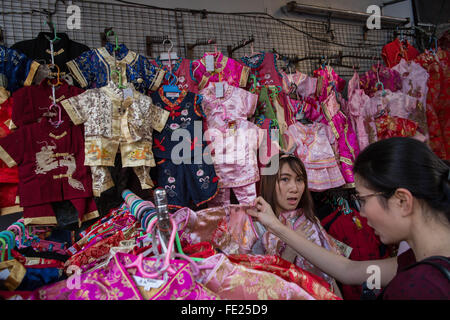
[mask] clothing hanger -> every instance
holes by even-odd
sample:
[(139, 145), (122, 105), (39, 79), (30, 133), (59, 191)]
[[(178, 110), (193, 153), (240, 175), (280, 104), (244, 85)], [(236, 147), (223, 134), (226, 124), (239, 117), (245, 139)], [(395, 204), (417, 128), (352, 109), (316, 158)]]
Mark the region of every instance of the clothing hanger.
[(163, 91), (166, 93), (181, 93), (181, 91), (176, 84), (177, 82), (177, 77), (173, 74), (172, 69), (172, 58), (178, 59), (178, 57), (176, 53), (172, 54), (171, 50), (173, 47), (171, 40), (168, 39), (164, 40), (163, 45), (164, 45), (166, 41), (170, 41), (170, 46), (167, 51), (167, 54), (161, 54), (162, 58), (160, 59), (165, 59), (169, 61), (169, 71), (165, 76), (166, 80), (169, 80), (169, 84), (163, 86)]
[[(12, 258), (11, 254), (11, 250), (13, 247), (14, 240), (14, 236), (11, 235), (12, 232), (10, 231), (4, 231), (0, 232), (0, 239), (1, 239), (5, 242), (2, 242), (3, 246), (3, 247), (7, 249), (7, 260), (11, 260)], [(2, 256), (3, 260), (1, 261), (4, 261), (4, 254), (2, 251)]]
[(113, 30), (109, 30), (108, 32), (107, 30), (106, 37), (109, 37), (110, 35), (114, 35), (115, 41), (114, 54), (115, 52), (116, 51), (120, 49), (120, 46), (118, 44), (118, 37)]
[(57, 36), (57, 32), (55, 27), (52, 21), (51, 22), (49, 18), (49, 21), (45, 21), (44, 24), (48, 25), (51, 31), (52, 33), (53, 31), (54, 37), (52, 40), (50, 40), (52, 43), (56, 41), (60, 40), (62, 39)]
[(123, 84), (122, 79), (122, 75), (120, 71), (116, 69), (114, 70), (112, 70), (110, 74), (112, 79), (112, 75), (116, 73), (118, 76), (119, 81), (118, 86), (119, 89), (123, 89), (128, 88), (124, 85)]
[(172, 51), (173, 46), (173, 42), (169, 39), (165, 39), (163, 42), (163, 46), (165, 47), (166, 42), (168, 42), (170, 46), (167, 50), (167, 54), (166, 52), (162, 52), (160, 55), (159, 59), (163, 61), (169, 61), (169, 67), (171, 72), (172, 70), (172, 61), (170, 60), (175, 60), (179, 59), (179, 58), (176, 52)]

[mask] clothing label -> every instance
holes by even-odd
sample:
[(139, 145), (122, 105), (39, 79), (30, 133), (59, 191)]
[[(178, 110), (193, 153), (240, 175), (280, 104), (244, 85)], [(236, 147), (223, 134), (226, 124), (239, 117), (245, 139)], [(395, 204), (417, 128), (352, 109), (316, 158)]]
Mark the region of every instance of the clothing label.
[(206, 71), (211, 72), (213, 72), (215, 70), (214, 61), (214, 56), (212, 55), (208, 55), (205, 57), (205, 61)]
[(224, 95), (224, 86), (223, 82), (217, 82), (219, 83), (215, 83), (215, 90), (216, 98), (222, 98)]
[(9, 277), (10, 273), (11, 272), (7, 269), (3, 269), (5, 270), (0, 271), (0, 280), (5, 280)]
[(349, 257), (353, 249), (349, 246), (343, 243), (338, 240), (333, 238), (333, 239), (340, 250), (344, 255), (347, 259)]
[(177, 92), (167, 92), (166, 95), (166, 97), (171, 98), (175, 98), (179, 97), (180, 94)]
[(137, 285), (143, 287), (144, 287), (145, 290), (148, 291), (152, 288), (159, 288), (167, 281), (163, 280), (154, 279), (146, 278), (142, 278), (137, 276), (133, 276), (134, 280), (135, 280)]
[(123, 90), (124, 98), (125, 99), (129, 97), (133, 97), (133, 92), (131, 88), (127, 88)]

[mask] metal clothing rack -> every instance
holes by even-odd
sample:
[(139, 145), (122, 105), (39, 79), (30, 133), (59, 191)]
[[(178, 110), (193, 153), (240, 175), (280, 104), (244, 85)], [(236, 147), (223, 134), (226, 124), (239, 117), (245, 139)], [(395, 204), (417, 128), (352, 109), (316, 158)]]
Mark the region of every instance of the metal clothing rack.
[[(202, 57), (205, 51), (205, 46), (212, 45), (206, 40), (213, 39), (218, 51), (231, 55), (236, 59), (251, 53), (248, 44), (252, 43), (254, 52), (270, 52), (274, 48), (283, 54), (304, 57), (330, 56), (342, 50), (342, 55), (346, 57), (346, 66), (359, 64), (361, 71), (369, 70), (372, 60), (355, 58), (361, 56), (379, 56), (384, 45), (394, 39), (393, 30), (364, 30), (360, 23), (344, 22), (331, 20), (327, 21), (309, 18), (281, 19), (262, 13), (222, 13), (203, 10), (177, 9), (166, 9), (142, 5), (108, 3), (95, 1), (29, 0), (3, 0), (0, 4), (0, 27), (3, 31), (5, 46), (11, 46), (18, 41), (35, 38), (40, 31), (48, 31), (48, 26), (44, 24), (50, 13), (57, 32), (65, 32), (73, 40), (94, 48), (101, 47), (105, 40), (104, 34), (105, 28), (113, 27), (118, 36), (129, 49), (151, 58), (155, 58), (164, 51), (163, 40), (170, 39), (174, 45), (174, 49), (180, 57), (195, 59)], [(69, 3), (79, 6), (81, 11), (81, 29), (68, 29), (67, 24), (68, 14), (65, 9)], [(297, 67), (301, 72), (310, 74), (319, 67), (317, 59), (305, 59), (298, 62)], [(343, 79), (349, 79), (354, 72), (344, 65), (334, 69)], [(412, 35), (408, 35), (408, 40), (414, 44)], [(284, 65), (284, 61), (278, 61), (280, 68)]]

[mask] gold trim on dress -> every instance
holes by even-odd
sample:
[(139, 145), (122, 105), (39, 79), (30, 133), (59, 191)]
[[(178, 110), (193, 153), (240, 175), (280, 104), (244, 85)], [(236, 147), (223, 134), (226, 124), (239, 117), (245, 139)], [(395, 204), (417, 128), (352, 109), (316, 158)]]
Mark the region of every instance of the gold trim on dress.
[(244, 67), (243, 68), (241, 74), (240, 82), (239, 83), (239, 87), (246, 87), (247, 84), (250, 71), (250, 68), (246, 66)]
[(156, 75), (152, 84), (151, 84), (149, 89), (152, 91), (156, 91), (160, 86), (163, 80), (166, 73), (163, 69), (160, 69), (157, 75), (157, 77)]
[(28, 218), (24, 218), (24, 225), (56, 225), (57, 223), (56, 217), (54, 216), (47, 216), (49, 217), (44, 217)]
[(15, 205), (13, 206), (0, 208), (0, 216), (12, 214), (20, 212), (23, 212), (23, 208), (19, 205)]
[(81, 117), (76, 111), (76, 110), (72, 104), (70, 103), (70, 99), (73, 99), (71, 98), (61, 101), (61, 104), (64, 108), (68, 114), (72, 121), (75, 125), (79, 125), (83, 123), (84, 121)]
[(26, 79), (24, 83), (24, 86), (29, 86), (31, 85), (34, 78), (38, 69), (41, 65), (38, 62), (34, 61), (33, 61), (30, 67), (30, 69)]
[(87, 81), (83, 75), (77, 64), (73, 60), (66, 63), (66, 64), (69, 70), (74, 77), (75, 78), (82, 88), (86, 88), (88, 85)]
[(0, 159), (4, 161), (8, 166), (10, 168), (16, 166), (17, 164), (13, 158), (4, 150), (2, 146), (0, 146)]

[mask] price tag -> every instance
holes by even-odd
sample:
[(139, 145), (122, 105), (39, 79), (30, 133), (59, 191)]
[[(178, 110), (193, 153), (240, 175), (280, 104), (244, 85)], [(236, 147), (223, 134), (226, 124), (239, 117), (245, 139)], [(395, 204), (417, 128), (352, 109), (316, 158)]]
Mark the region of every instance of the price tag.
[(166, 97), (171, 98), (178, 98), (180, 94), (177, 92), (167, 92), (165, 93)]
[(129, 97), (133, 97), (133, 92), (131, 88), (127, 88), (123, 90), (124, 98), (124, 100), (128, 98)]
[(148, 291), (152, 288), (159, 288), (167, 281), (158, 279), (142, 278), (137, 276), (133, 276), (134, 280), (135, 280), (137, 285), (141, 287), (144, 287), (145, 290)]
[(3, 269), (5, 270), (0, 271), (0, 280), (4, 280), (8, 279), (9, 275), (10, 275), (10, 271), (7, 269)]
[(215, 70), (214, 61), (214, 56), (212, 55), (208, 55), (205, 57), (205, 61), (206, 69), (208, 72), (213, 72)]
[(217, 82), (219, 83), (215, 83), (215, 92), (216, 98), (222, 98), (224, 95), (224, 86), (223, 82)]

